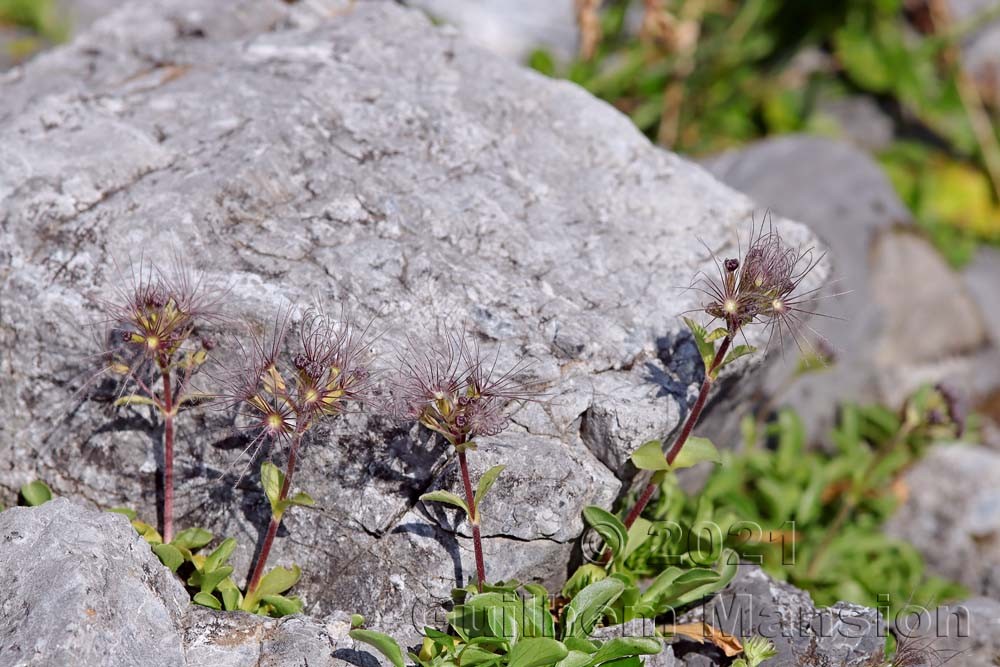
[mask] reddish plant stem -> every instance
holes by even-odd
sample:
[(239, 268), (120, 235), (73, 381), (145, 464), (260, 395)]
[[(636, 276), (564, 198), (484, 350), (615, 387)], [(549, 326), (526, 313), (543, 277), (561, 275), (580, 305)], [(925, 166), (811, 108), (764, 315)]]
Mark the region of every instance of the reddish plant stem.
[(162, 368), (164, 433), (163, 508), (162, 516), (163, 526), (162, 538), (165, 543), (169, 543), (173, 537), (174, 497), (173, 470), (174, 442), (174, 412), (171, 374), (168, 366)]
[[(247, 596), (256, 589), (263, 575), (272, 545), (281, 522), (281, 518), (277, 518), (272, 514), (267, 532), (246, 590)], [(290, 446), (284, 481), (279, 494), (279, 500), (286, 499), (290, 487), (296, 464), (298, 450), (304, 430), (297, 430)]]
[(481, 539), (480, 524), (465, 453), (464, 449), (459, 449), (458, 456), (467, 503), (469, 510), (473, 536), (477, 572), (478, 590), (482, 593), (485, 582), (485, 570)]
[[(711, 364), (707, 371), (698, 396), (685, 421), (682, 430), (665, 456), (667, 464), (673, 464), (688, 439), (704, 408), (711, 388), (714, 382), (714, 374), (724, 359), (732, 340), (731, 335), (727, 335), (721, 343)], [(657, 488), (655, 481), (650, 481), (637, 501), (628, 514), (624, 522), (626, 528), (630, 528), (645, 508)]]

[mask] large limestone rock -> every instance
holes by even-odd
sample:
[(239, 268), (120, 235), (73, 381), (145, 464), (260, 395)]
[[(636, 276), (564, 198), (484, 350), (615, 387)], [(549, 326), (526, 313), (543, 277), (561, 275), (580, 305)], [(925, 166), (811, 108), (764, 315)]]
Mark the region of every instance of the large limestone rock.
[[(698, 294), (677, 290), (710, 264), (709, 252), (735, 254), (737, 229), (745, 232), (752, 204), (694, 165), (650, 145), (623, 116), (569, 83), (549, 81), (474, 48), (415, 12), (382, 2), (359, 3), (349, 11), (325, 16), (275, 0), (134, 2), (102, 19), (68, 47), (48, 52), (0, 77), (0, 349), (0, 486), (9, 501), (19, 484), (41, 476), (60, 494), (86, 498), (101, 506), (130, 505), (151, 522), (155, 516), (160, 427), (142, 411), (113, 411), (100, 384), (77, 393), (93, 370), (87, 322), (101, 319), (98, 303), (131, 260), (166, 262), (175, 254), (230, 288), (226, 314), (265, 323), (284, 302), (317, 299), (335, 310), (343, 306), (384, 332), (376, 350), (390, 358), (398, 341), (445, 318), (464, 323), (488, 355), (500, 348), (500, 365), (525, 357), (531, 378), (548, 386), (548, 399), (519, 411), (510, 430), (471, 456), (475, 473), (500, 460), (509, 465), (484, 509), (489, 576), (558, 583), (564, 577), (583, 505), (612, 503), (627, 475), (626, 453), (645, 438), (670, 432), (693, 400), (701, 374), (677, 314), (698, 307)], [(306, 573), (298, 589), (313, 616), (343, 610), (363, 612), (377, 626), (414, 637), (451, 587), (471, 576), (471, 547), (453, 514), (417, 504), (417, 496), (433, 485), (454, 485), (454, 465), (446, 446), (421, 432), (354, 415), (306, 444), (295, 483), (317, 499), (317, 509), (290, 511), (272, 553), (273, 563), (298, 562)], [(246, 441), (231, 436), (227, 414), (192, 411), (179, 420), (177, 455), (178, 523), (238, 538), (237, 573), (245, 572), (268, 518), (254, 463), (238, 457)], [(792, 244), (812, 242), (802, 226), (780, 222)], [(215, 358), (226, 359), (229, 330), (223, 326)]]
[(909, 491), (906, 503), (892, 516), (886, 526), (888, 534), (913, 543), (924, 556), (930, 569), (941, 576), (960, 582), (974, 593), (1000, 598), (1000, 490), (997, 485), (1000, 474), (1000, 453), (979, 445), (948, 444), (935, 447), (907, 473), (904, 479)]
[(0, 616), (3, 620), (0, 636), (0, 664), (97, 664), (113, 653), (134, 658), (132, 663), (183, 664), (183, 651), (176, 627), (190, 601), (182, 585), (171, 576), (123, 516), (110, 513), (99, 513), (59, 498), (37, 509), (13, 508), (0, 513), (0, 565), (7, 574), (8, 585), (0, 605)]
[(294, 665), (341, 667), (357, 662), (357, 646), (347, 635), (350, 626), (349, 615), (340, 612), (320, 621), (299, 617), (271, 619), (244, 613), (218, 613), (191, 605), (180, 581), (165, 568), (122, 515), (97, 511), (61, 497), (36, 508), (13, 508), (0, 513), (0, 563), (8, 582), (0, 607), (0, 667), (22, 666), (59, 667), (73, 663), (91, 666), (142, 665), (146, 667), (280, 667)]
[(911, 664), (917, 667), (932, 667), (943, 664), (955, 664), (964, 667), (995, 667), (1000, 656), (1000, 603), (996, 599), (977, 597), (962, 602), (942, 606), (932, 610), (925, 609), (897, 620), (893, 626), (901, 648), (897, 655), (904, 655), (909, 658), (905, 664)]
[[(734, 636), (746, 638), (756, 635), (771, 639), (779, 654), (766, 663), (769, 667), (800, 667), (804, 665), (836, 665), (846, 667), (864, 667), (880, 664), (887, 631), (885, 621), (877, 610), (844, 602), (825, 608), (817, 608), (808, 593), (783, 582), (775, 581), (756, 565), (742, 564), (734, 580), (713, 598), (681, 617), (680, 622), (705, 622)], [(674, 652), (690, 667), (715, 665), (697, 644), (682, 642), (674, 646)]]

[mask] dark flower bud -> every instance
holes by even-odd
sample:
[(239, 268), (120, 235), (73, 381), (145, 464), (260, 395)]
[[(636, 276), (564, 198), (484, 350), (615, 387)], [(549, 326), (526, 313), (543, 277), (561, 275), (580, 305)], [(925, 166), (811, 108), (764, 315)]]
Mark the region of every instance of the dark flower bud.
[(203, 349), (207, 351), (211, 351), (215, 348), (217, 344), (214, 338), (207, 337), (203, 337), (200, 342)]
[(938, 383), (934, 388), (939, 392), (945, 403), (949, 418), (956, 427), (958, 437), (962, 436), (964, 432), (966, 424), (966, 414), (964, 405), (958, 393), (949, 385), (945, 383)]
[(736, 271), (739, 267), (739, 260), (735, 258), (730, 258), (725, 260), (724, 264), (725, 270), (731, 273)]
[(310, 363), (309, 357), (303, 353), (297, 353), (293, 358), (292, 362), (294, 366), (297, 370), (304, 371)]

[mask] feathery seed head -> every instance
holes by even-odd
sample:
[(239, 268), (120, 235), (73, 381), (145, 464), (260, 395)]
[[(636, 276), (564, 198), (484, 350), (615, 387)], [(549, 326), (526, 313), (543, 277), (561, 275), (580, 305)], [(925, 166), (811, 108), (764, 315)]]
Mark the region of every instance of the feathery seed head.
[(750, 244), (742, 258), (727, 258), (722, 262), (716, 278), (702, 277), (697, 288), (709, 297), (709, 302), (704, 305), (704, 311), (714, 319), (723, 320), (730, 335), (734, 336), (744, 327), (751, 324), (764, 324), (782, 336), (786, 330), (794, 337), (804, 315), (814, 314), (802, 308), (814, 292), (799, 295), (797, 291), (804, 277), (819, 263), (822, 256), (814, 258), (812, 248), (800, 251), (788, 246), (775, 228), (762, 225), (751, 233)]
[(371, 385), (364, 331), (359, 332), (351, 322), (335, 322), (317, 311), (307, 313), (299, 327), (298, 352), (291, 356), (289, 365), (281, 362), (290, 329), (290, 313), (286, 311), (277, 317), (271, 331), (265, 336), (252, 334), (250, 349), (245, 351), (241, 369), (229, 378), (227, 391), (221, 396), (223, 404), (238, 406), (250, 422), (249, 430), (257, 433), (258, 438), (274, 441), (284, 440), (297, 433), (303, 433), (324, 419), (342, 414), (352, 403), (361, 402), (370, 397)]
[(502, 374), (496, 371), (496, 359), (485, 359), (477, 345), (470, 345), (464, 336), (451, 332), (435, 340), (418, 344), (411, 341), (399, 357), (399, 368), (391, 386), (395, 417), (407, 421), (415, 421), (440, 434), (458, 449), (474, 446), (475, 437), (498, 435), (508, 426), (509, 420), (505, 411), (509, 404), (532, 399), (537, 393), (514, 377), (523, 369), (519, 365)]
[(133, 268), (130, 276), (113, 289), (114, 297), (103, 302), (106, 318), (103, 323), (111, 328), (104, 353), (106, 370), (141, 385), (153, 375), (179, 369), (187, 380), (204, 362), (211, 347), (203, 341), (197, 346), (187, 344), (196, 330), (204, 324), (221, 320), (217, 310), (223, 292), (207, 285), (202, 275), (194, 275), (180, 259), (176, 259), (167, 271), (144, 262)]

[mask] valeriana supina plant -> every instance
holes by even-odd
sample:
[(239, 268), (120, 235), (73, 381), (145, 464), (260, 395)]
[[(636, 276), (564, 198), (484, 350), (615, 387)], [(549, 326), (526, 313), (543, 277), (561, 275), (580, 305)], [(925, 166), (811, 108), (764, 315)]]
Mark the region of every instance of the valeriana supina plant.
[(467, 452), (477, 448), (476, 439), (483, 436), (496, 436), (509, 425), (507, 410), (511, 403), (527, 401), (537, 395), (533, 388), (517, 380), (520, 365), (501, 373), (496, 370), (496, 358), (484, 359), (478, 346), (471, 344), (460, 334), (452, 332), (427, 342), (418, 343), (412, 342), (399, 355), (397, 372), (391, 383), (394, 416), (403, 421), (416, 422), (437, 433), (453, 446), (457, 455), (465, 498), (440, 490), (424, 494), (420, 500), (443, 502), (459, 507), (465, 512), (472, 530), (477, 576), (478, 589), (482, 591), (486, 576), (482, 547), (480, 505), (484, 497), (503, 469), (502, 465), (492, 467), (481, 476), (474, 492), (467, 460)]
[(222, 294), (206, 285), (201, 275), (195, 276), (178, 260), (168, 272), (149, 264), (140, 264), (123, 285), (115, 288), (115, 296), (104, 303), (109, 328), (104, 355), (104, 372), (123, 379), (115, 406), (152, 406), (163, 422), (163, 496), (161, 512), (161, 528), (164, 543), (173, 539), (175, 420), (181, 411), (203, 399), (205, 395), (193, 390), (191, 384), (192, 377), (202, 368), (214, 344), (211, 339), (197, 336), (199, 326), (220, 319), (217, 309)]
[[(707, 329), (688, 317), (684, 320), (692, 332), (705, 368), (705, 374), (698, 395), (674, 441), (664, 453), (659, 439), (646, 443), (632, 455), (633, 463), (639, 468), (656, 472), (626, 516), (624, 526), (630, 528), (642, 513), (667, 471), (717, 457), (714, 447), (709, 441), (691, 435), (702, 413), (713, 385), (723, 367), (738, 358), (754, 352), (755, 348), (747, 344), (733, 345), (738, 335), (748, 326), (763, 326), (770, 334), (769, 341), (777, 338), (780, 344), (789, 335), (801, 349), (803, 343), (798, 333), (805, 316), (816, 314), (805, 306), (815, 300), (818, 289), (803, 291), (799, 289), (804, 279), (822, 260), (823, 255), (815, 255), (812, 248), (803, 251), (790, 247), (772, 226), (765, 230), (763, 225), (751, 233), (750, 244), (742, 258), (715, 259), (718, 276), (703, 275), (693, 287), (708, 298), (701, 310), (711, 318)], [(721, 325), (708, 331), (716, 321)]]
[[(290, 312), (278, 315), (270, 332), (266, 336), (252, 335), (249, 348), (244, 349), (242, 368), (229, 380), (223, 403), (238, 406), (246, 423), (243, 428), (254, 436), (246, 450), (256, 452), (266, 443), (287, 449), (287, 460), (284, 472), (268, 461), (261, 465), (261, 481), (271, 506), (271, 519), (253, 570), (248, 580), (243, 608), (252, 608), (271, 586), (262, 586), (265, 567), (277, 532), (286, 510), (293, 505), (314, 505), (314, 500), (304, 493), (289, 494), (301, 447), (305, 436), (318, 425), (360, 405), (369, 397), (372, 385), (365, 339), (366, 329), (360, 329), (350, 321), (335, 321), (319, 312), (308, 312), (299, 327), (296, 353), (284, 355), (290, 327)], [(298, 580), (298, 568), (288, 571), (276, 567), (275, 579)]]

